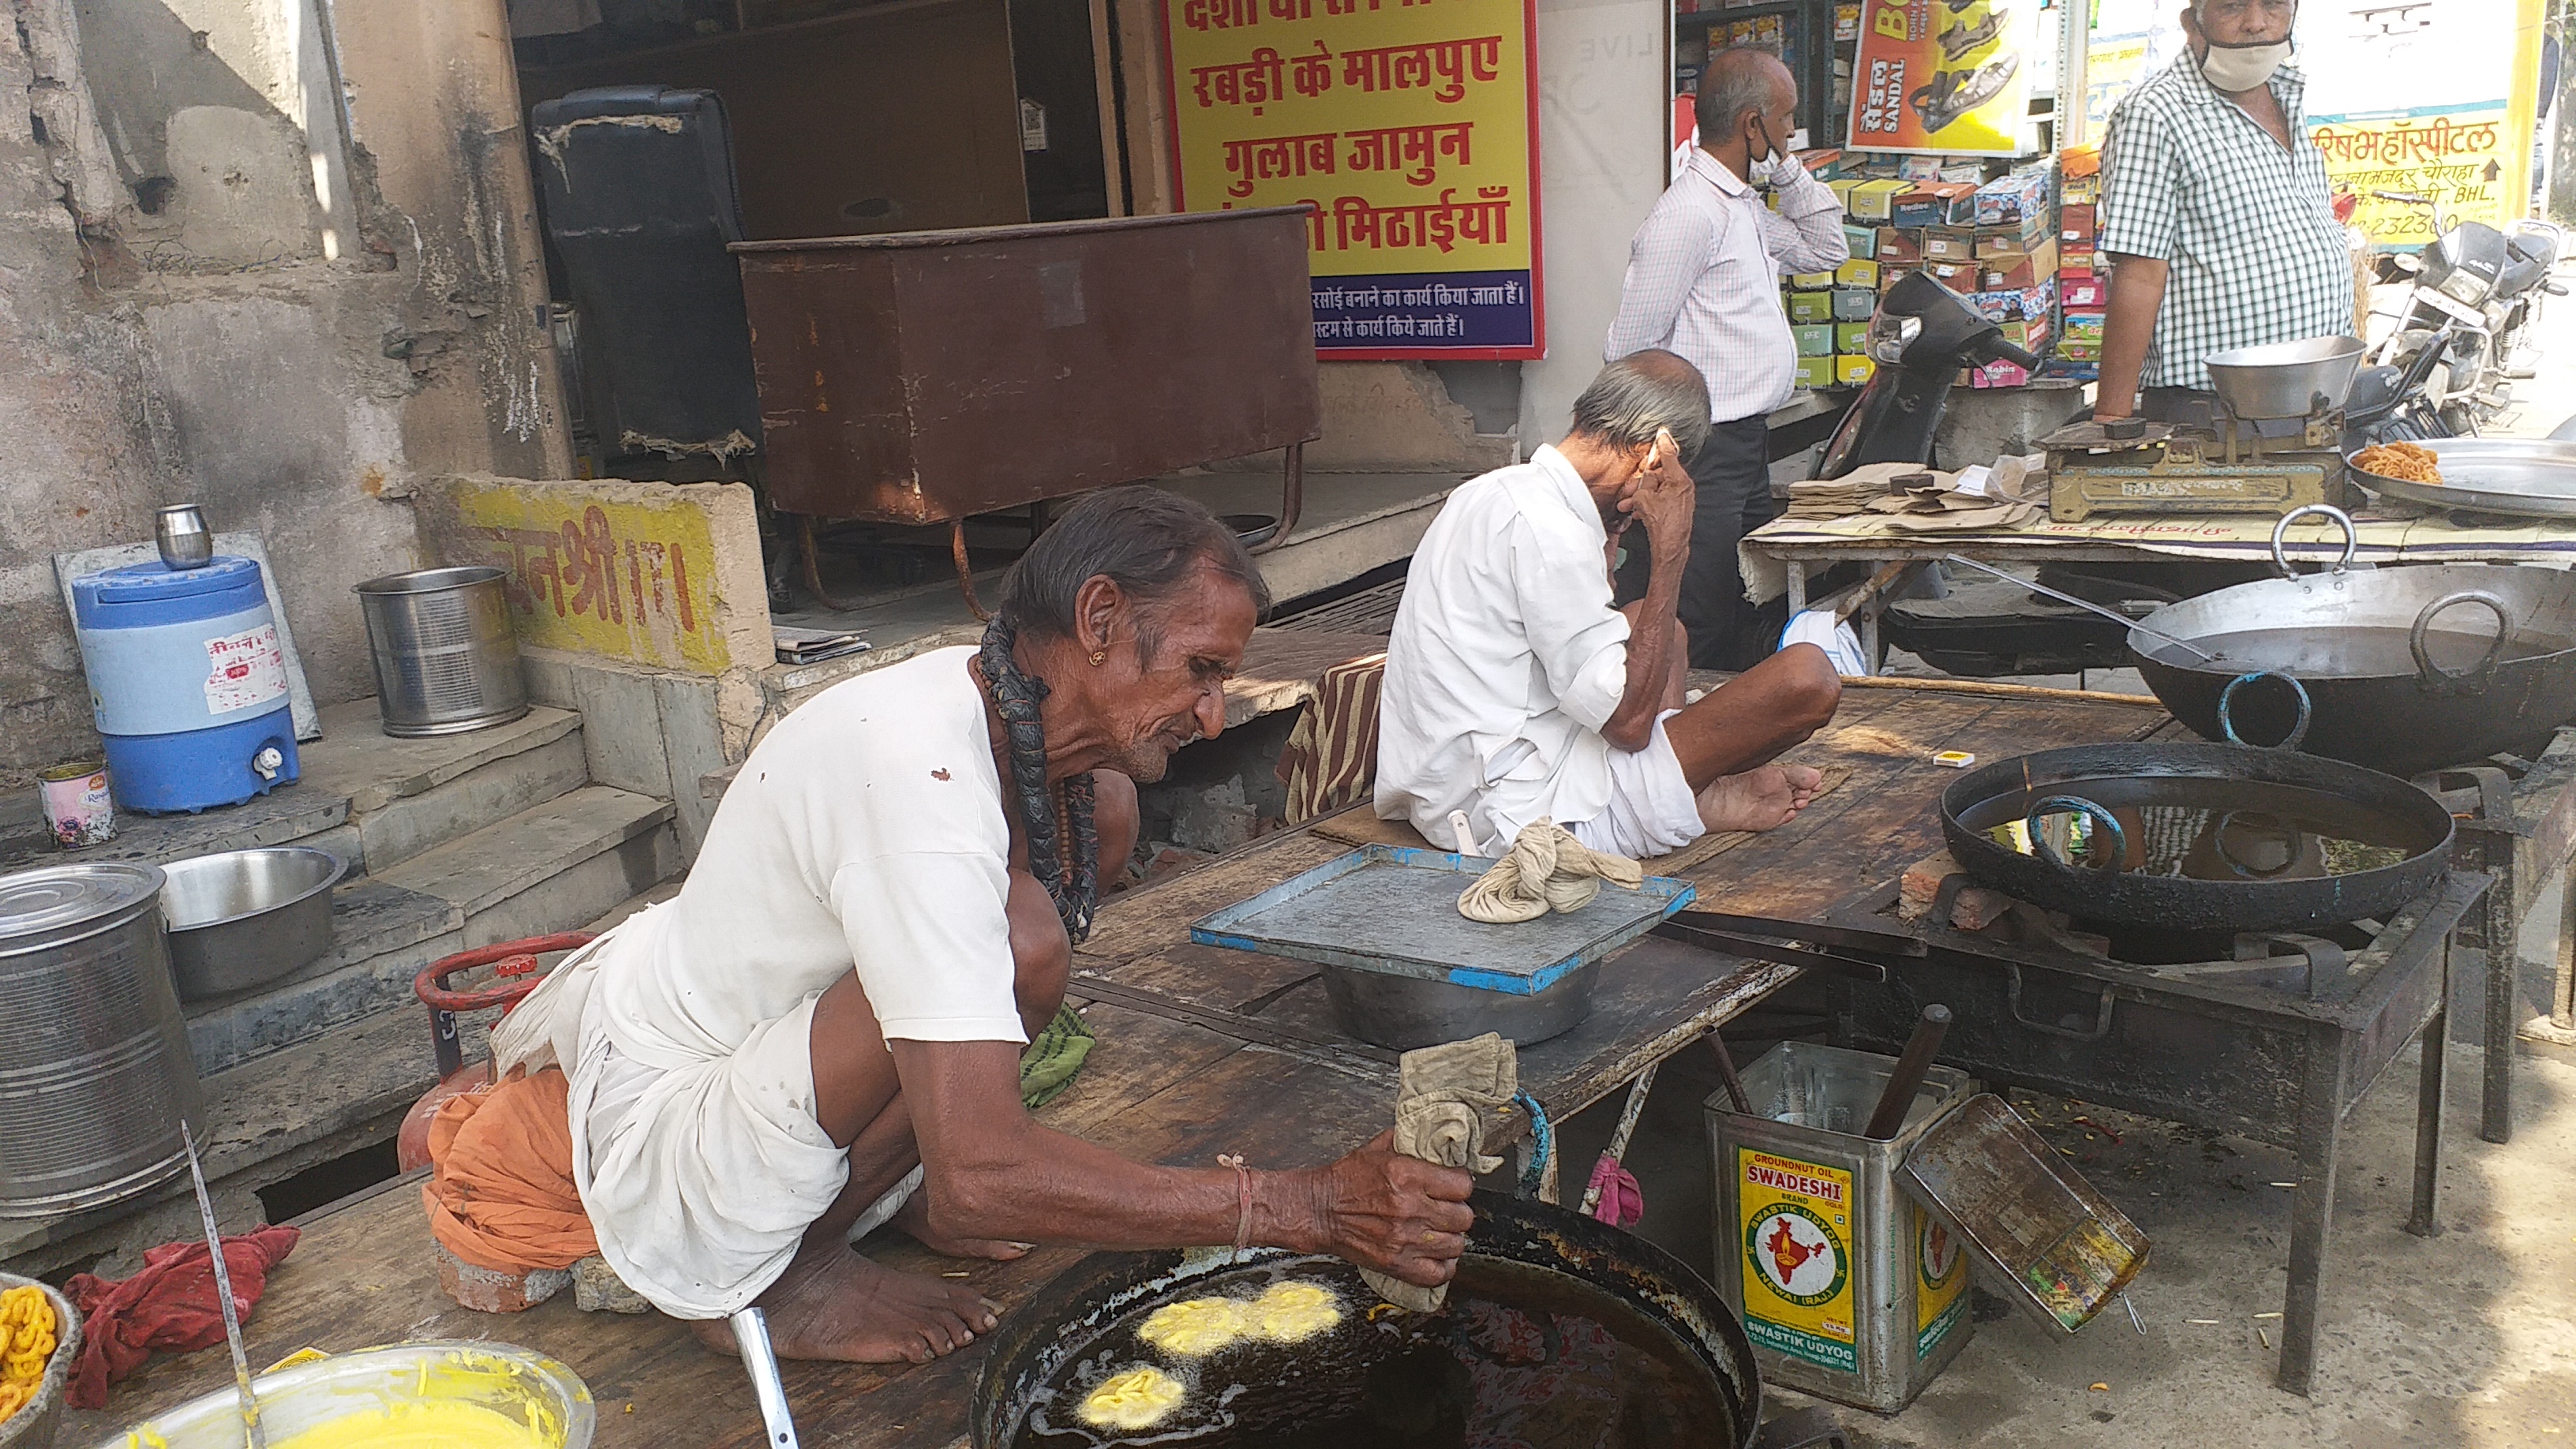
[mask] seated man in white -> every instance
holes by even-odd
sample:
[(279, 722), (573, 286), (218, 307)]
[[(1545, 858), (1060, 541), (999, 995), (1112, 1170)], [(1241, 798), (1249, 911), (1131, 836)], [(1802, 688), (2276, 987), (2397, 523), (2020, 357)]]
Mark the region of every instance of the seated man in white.
[[(1841, 686), (1827, 655), (1810, 644), (1790, 645), (1686, 707), (1687, 639), (1676, 615), (1695, 499), (1687, 461), (1711, 430), (1707, 391), (1698, 371), (1673, 353), (1648, 350), (1613, 362), (1575, 402), (1572, 430), (1560, 444), (1458, 487), (1416, 550), (1388, 648), (1374, 804), (1380, 817), (1406, 819), (1438, 846), (1455, 845), (1450, 814), (1463, 811), (1479, 853), (1499, 854), (1528, 823), (1551, 818), (1587, 846), (1636, 859), (1671, 852), (1708, 831), (1771, 829), (1793, 818), (1822, 783), (1816, 770), (1769, 763), (1832, 718)], [(1611, 568), (1623, 538), (1638, 548), (1637, 526), (1652, 567), (1643, 599), (1614, 608)]]

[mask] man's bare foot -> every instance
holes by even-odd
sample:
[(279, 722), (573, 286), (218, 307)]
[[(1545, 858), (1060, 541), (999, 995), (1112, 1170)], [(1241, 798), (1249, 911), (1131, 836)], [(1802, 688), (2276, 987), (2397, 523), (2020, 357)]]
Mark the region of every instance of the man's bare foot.
[(1787, 823), (1817, 795), (1823, 781), (1819, 770), (1799, 765), (1768, 765), (1716, 780), (1697, 797), (1700, 816), (1709, 831), (1765, 831)]
[[(968, 1287), (888, 1269), (837, 1244), (801, 1253), (785, 1274), (755, 1301), (766, 1313), (774, 1350), (780, 1358), (874, 1363), (925, 1362), (963, 1347), (996, 1324), (998, 1306)], [(727, 1320), (691, 1321), (692, 1332), (709, 1348), (729, 1354), (736, 1350)]]
[(891, 1220), (892, 1224), (935, 1253), (951, 1257), (1007, 1261), (1025, 1256), (1030, 1250), (1029, 1245), (1009, 1241), (954, 1237), (938, 1232), (930, 1223), (926, 1204), (927, 1194), (916, 1191)]

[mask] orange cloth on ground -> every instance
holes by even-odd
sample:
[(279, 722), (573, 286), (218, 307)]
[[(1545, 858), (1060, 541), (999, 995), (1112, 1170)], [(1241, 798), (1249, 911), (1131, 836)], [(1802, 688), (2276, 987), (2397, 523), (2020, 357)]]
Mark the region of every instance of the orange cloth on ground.
[(433, 1171), (422, 1191), (436, 1240), (465, 1262), (504, 1273), (561, 1268), (599, 1252), (597, 1238), (572, 1181), (572, 1141), (568, 1118), (568, 1079), (559, 1068), (549, 1068), (458, 1095), (442, 1104), (432, 1120), (427, 1143)]

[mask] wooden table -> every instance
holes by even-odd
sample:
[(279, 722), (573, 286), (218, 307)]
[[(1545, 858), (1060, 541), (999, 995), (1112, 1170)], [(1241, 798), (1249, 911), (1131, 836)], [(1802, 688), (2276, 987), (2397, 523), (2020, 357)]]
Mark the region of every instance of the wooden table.
[[(1223, 1151), (1278, 1168), (1323, 1162), (1373, 1136), (1391, 1121), (1394, 1073), (1384, 1056), (1334, 1032), (1306, 964), (1188, 944), (1188, 922), (1348, 848), (1297, 829), (1108, 903), (1078, 959), (1074, 992), (1100, 1041), (1076, 1083), (1039, 1120), (1145, 1160), (1206, 1164)], [(494, 1338), (554, 1354), (586, 1379), (600, 1405), (599, 1446), (756, 1445), (762, 1436), (750, 1386), (735, 1361), (706, 1352), (672, 1319), (578, 1313), (568, 1292), (523, 1314), (500, 1319), (459, 1308), (440, 1293), (415, 1184), (401, 1180), (314, 1213), (296, 1253), (278, 1270), (246, 1333), (254, 1366), (310, 1344), (330, 1351), (419, 1338)], [(1928, 762), (1936, 750), (1967, 749), (1988, 760), (2046, 747), (2143, 736), (2167, 722), (2161, 710), (2119, 704), (1909, 689), (1852, 688), (1835, 723), (1794, 758), (1850, 767), (1851, 778), (1791, 825), (1710, 860), (1689, 874), (1711, 908), (1801, 918), (1939, 848), (1936, 795), (1955, 775)], [(1557, 1117), (1596, 1102), (1792, 979), (1797, 972), (1647, 939), (1607, 962), (1593, 1018), (1575, 1031), (1521, 1053), (1522, 1083)], [(785, 1378), (804, 1443), (947, 1449), (962, 1442), (981, 1349), (917, 1368), (787, 1364)], [(116, 1391), (113, 1414), (71, 1416), (63, 1441), (80, 1444), (190, 1397), (230, 1386), (223, 1352), (160, 1361)], [(871, 1243), (871, 1256), (912, 1271), (960, 1273), (1008, 1309), (1079, 1258), (1080, 1248), (1046, 1247), (1013, 1264), (954, 1262), (893, 1236)]]

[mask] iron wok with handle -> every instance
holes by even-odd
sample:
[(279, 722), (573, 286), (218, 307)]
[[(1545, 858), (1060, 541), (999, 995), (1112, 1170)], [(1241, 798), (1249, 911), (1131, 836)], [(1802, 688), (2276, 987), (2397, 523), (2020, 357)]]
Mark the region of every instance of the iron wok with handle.
[[(2193, 743), (2118, 743), (2063, 748), (2005, 760), (1973, 771), (1944, 790), (1941, 825), (1952, 855), (1971, 877), (2014, 898), (2087, 921), (2184, 929), (2293, 931), (2388, 915), (2429, 889), (2448, 869), (2455, 822), (2446, 806), (2404, 780), (2335, 760), (2287, 751)], [(2127, 868), (2127, 827), (2119, 811), (2155, 802), (2159, 787), (2209, 793), (2211, 783), (2245, 788), (2249, 814), (2297, 804), (2299, 813), (2349, 821), (2402, 849), (2395, 862), (2338, 874), (2295, 875), (2249, 863), (2228, 880), (2151, 874)], [(1995, 826), (2024, 821), (2037, 842), (2039, 818), (2079, 813), (2093, 820), (2096, 848), (2072, 860), (2039, 843), (2027, 854), (1988, 834)], [(2216, 812), (2214, 848), (2223, 853), (2232, 811)]]
[[(1719, 1294), (1688, 1267), (1642, 1239), (1564, 1207), (1480, 1190), (1471, 1198), (1477, 1221), (1468, 1236), (1467, 1253), (1568, 1276), (1613, 1297), (1678, 1340), (1702, 1368), (1728, 1413), (1729, 1436), (1705, 1449), (1799, 1449), (1828, 1445), (1848, 1449), (1848, 1442), (1819, 1411), (1803, 1411), (1763, 1424), (1761, 1383), (1747, 1331)], [(1295, 1263), (1306, 1257), (1283, 1249), (1254, 1248), (1240, 1254), (1209, 1249), (1093, 1253), (1039, 1290), (992, 1334), (975, 1393), (969, 1439), (974, 1449), (1012, 1449), (1033, 1412), (1068, 1365), (1092, 1352), (1122, 1324), (1164, 1303), (1206, 1292), (1217, 1279), (1266, 1262)]]
[[(2273, 532), (2273, 555), (2283, 578), (2227, 588), (2160, 608), (2139, 623), (2127, 640), (2133, 661), (2157, 697), (2183, 723), (2206, 739), (2299, 750), (2404, 777), (2477, 759), (2534, 738), (2576, 717), (2576, 573), (2502, 565), (2419, 565), (2351, 571), (2357, 539), (2349, 516), (2327, 505), (2311, 505), (2285, 514)], [(2345, 531), (2342, 558), (2325, 574), (2296, 575), (2284, 552), (2289, 523), (2308, 513), (2328, 517)], [(2250, 657), (2198, 659), (2156, 640), (2164, 634), (2207, 648), (2213, 640), (2256, 632), (2291, 641), (2258, 651), (2267, 657), (2291, 648), (2296, 661)], [(2361, 656), (2365, 639), (2405, 635), (2412, 666), (2397, 673)], [(2484, 651), (2464, 667), (2435, 659), (2435, 638), (2479, 645)]]

